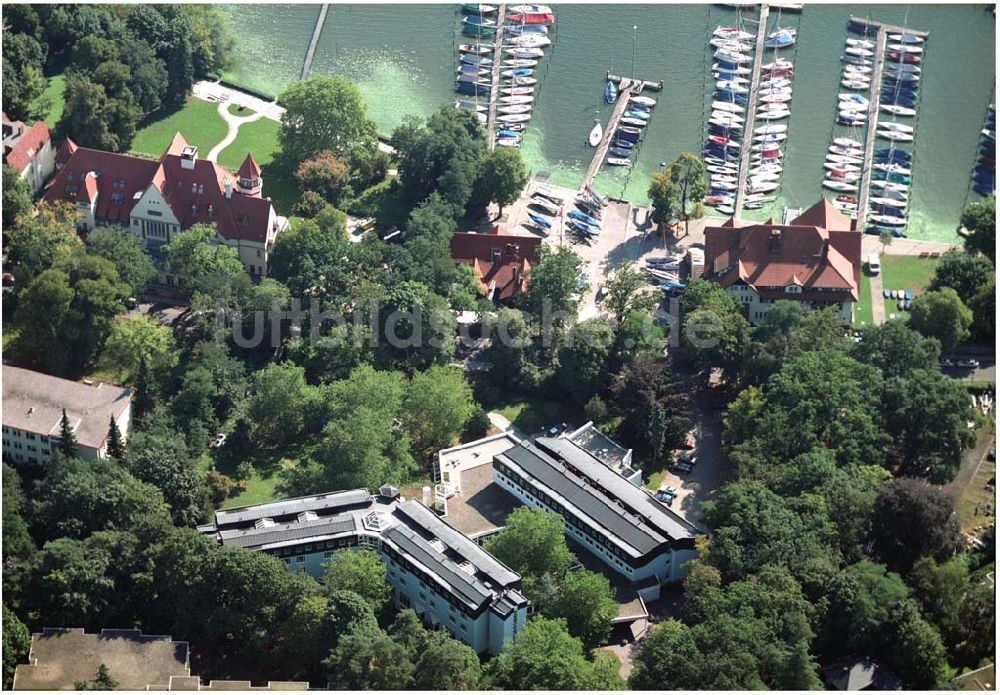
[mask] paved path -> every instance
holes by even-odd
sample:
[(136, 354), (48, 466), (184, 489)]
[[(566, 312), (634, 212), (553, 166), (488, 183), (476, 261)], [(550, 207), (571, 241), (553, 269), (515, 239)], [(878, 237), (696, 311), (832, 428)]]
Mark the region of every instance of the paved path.
[(220, 142), (208, 153), (207, 158), (209, 161), (216, 162), (218, 157), (237, 137), (240, 128), (243, 124), (259, 120), (263, 117), (262, 113), (256, 112), (249, 116), (241, 117), (233, 115), (229, 110), (227, 102), (220, 102), (217, 110), (220, 116), (227, 122), (228, 130), (224, 139)]
[[(217, 82), (201, 81), (193, 86), (192, 92), (194, 96), (203, 100), (223, 103), (232, 103), (252, 110), (271, 120), (280, 122), (285, 112), (284, 108), (277, 104), (277, 101), (268, 101), (244, 92), (223, 85)], [(385, 142), (379, 140), (379, 149), (388, 154), (394, 154), (394, 149)]]
[(881, 273), (870, 277), (870, 288), (871, 296), (873, 325), (879, 325), (884, 323), (886, 319), (882, 277)]

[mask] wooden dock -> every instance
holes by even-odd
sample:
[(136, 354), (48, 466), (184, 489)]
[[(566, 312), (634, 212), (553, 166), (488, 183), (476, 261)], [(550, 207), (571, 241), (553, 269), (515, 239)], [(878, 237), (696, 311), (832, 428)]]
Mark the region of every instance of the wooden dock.
[(749, 170), (749, 164), (760, 80), (761, 67), (765, 52), (764, 45), (767, 33), (767, 26), (766, 22), (769, 12), (769, 4), (761, 4), (758, 25), (750, 88), (747, 103), (748, 108), (743, 131), (743, 139), (741, 145), (736, 196), (734, 206), (734, 218), (739, 222), (742, 214), (747, 179)]
[(304, 81), (308, 76), (322, 30), (325, 24), (325, 20), (329, 9), (329, 3), (324, 3), (321, 8), (307, 51), (300, 77)]
[(601, 141), (598, 146), (586, 173), (582, 186), (585, 188), (591, 185), (599, 170), (606, 156), (612, 140), (629, 102), (630, 96), (641, 92), (644, 81), (636, 81), (634, 84), (630, 78), (619, 78), (618, 95), (612, 114), (604, 131)]
[(498, 7), (497, 29), (493, 44), (493, 61), (492, 65), (490, 99), (487, 117), (488, 147), (491, 152), (496, 146), (496, 112), (500, 86), (500, 76), (502, 59), (503, 27), (505, 15), (505, 4), (500, 3)]
[(850, 22), (866, 25), (876, 30), (875, 51), (873, 65), (868, 114), (866, 124), (862, 171), (862, 175), (859, 186), (857, 213), (854, 220), (854, 230), (864, 231), (867, 218), (869, 214), (869, 201), (871, 189), (872, 171), (881, 97), (882, 80), (887, 40), (890, 33), (910, 34), (926, 38), (929, 33), (895, 25), (885, 24), (862, 18), (851, 16)]
[(615, 75), (614, 76), (609, 70), (606, 74), (606, 79), (614, 82), (621, 83), (627, 80), (636, 84), (641, 84), (639, 91), (647, 89), (654, 91), (661, 91), (663, 87), (663, 81), (636, 80), (633, 78), (627, 78)]

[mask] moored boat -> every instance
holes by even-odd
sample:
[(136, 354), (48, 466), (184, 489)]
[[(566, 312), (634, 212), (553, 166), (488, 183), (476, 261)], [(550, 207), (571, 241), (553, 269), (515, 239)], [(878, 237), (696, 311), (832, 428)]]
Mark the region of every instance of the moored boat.
[(588, 139), (590, 146), (595, 147), (600, 143), (603, 137), (603, 129), (600, 121), (596, 121), (594, 126), (589, 134)]

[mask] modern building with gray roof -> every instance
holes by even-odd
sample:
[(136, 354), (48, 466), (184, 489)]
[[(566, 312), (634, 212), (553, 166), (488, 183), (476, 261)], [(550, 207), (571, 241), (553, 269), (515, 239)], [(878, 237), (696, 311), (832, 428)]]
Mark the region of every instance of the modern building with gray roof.
[(498, 653), (505, 641), (512, 638), (523, 626), (527, 616), (527, 599), (520, 593), (521, 577), (418, 501), (402, 499), (394, 486), (383, 486), (375, 497), (364, 490), (350, 490), (219, 511), (213, 524), (199, 527), (200, 532), (214, 536), (223, 545), (268, 553), (280, 558), (292, 571), (302, 571), (321, 578), (324, 564), (338, 551), (370, 548), (379, 552), (386, 565), (386, 578), (393, 589), (393, 599), (398, 608), (413, 608), (429, 625), (445, 628), (456, 638), (468, 643), (478, 652)]
[(494, 481), (529, 506), (560, 514), (564, 518), (566, 533), (611, 568), (636, 583), (647, 584), (653, 579), (658, 584), (679, 582), (684, 576), (683, 564), (696, 555), (694, 548), (695, 527), (570, 439), (541, 437), (531, 443), (526, 441), (494, 457)]
[(90, 459), (105, 458), (111, 419), (114, 418), (123, 437), (127, 438), (131, 427), (131, 405), (133, 394), (131, 388), (105, 383), (94, 385), (69, 380), (26, 369), (4, 365), (2, 369), (3, 391), (2, 418), (2, 451), (5, 459), (20, 463), (40, 463), (49, 459), (60, 438), (63, 409), (75, 434), (78, 455)]

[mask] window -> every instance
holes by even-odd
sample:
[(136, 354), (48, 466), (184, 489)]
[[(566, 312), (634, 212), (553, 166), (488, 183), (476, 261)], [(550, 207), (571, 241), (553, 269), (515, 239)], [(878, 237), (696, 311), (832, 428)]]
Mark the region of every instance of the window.
[(198, 191), (198, 184), (193, 182), (192, 185), (192, 193), (197, 193)]
[(120, 177), (113, 180), (112, 185), (113, 189), (125, 189), (125, 179)]
[(123, 202), (124, 198), (124, 193), (119, 192), (112, 193), (110, 198), (111, 202), (115, 203), (119, 203)]
[(162, 217), (162, 213), (159, 211), (151, 210), (151, 209), (146, 211), (148, 216), (158, 217)]
[(79, 186), (74, 184), (70, 185), (66, 185), (65, 189), (65, 193), (70, 196), (76, 196), (79, 190)]
[(300, 555), (295, 557), (295, 562), (301, 564), (305, 562), (305, 557), (304, 555)]

